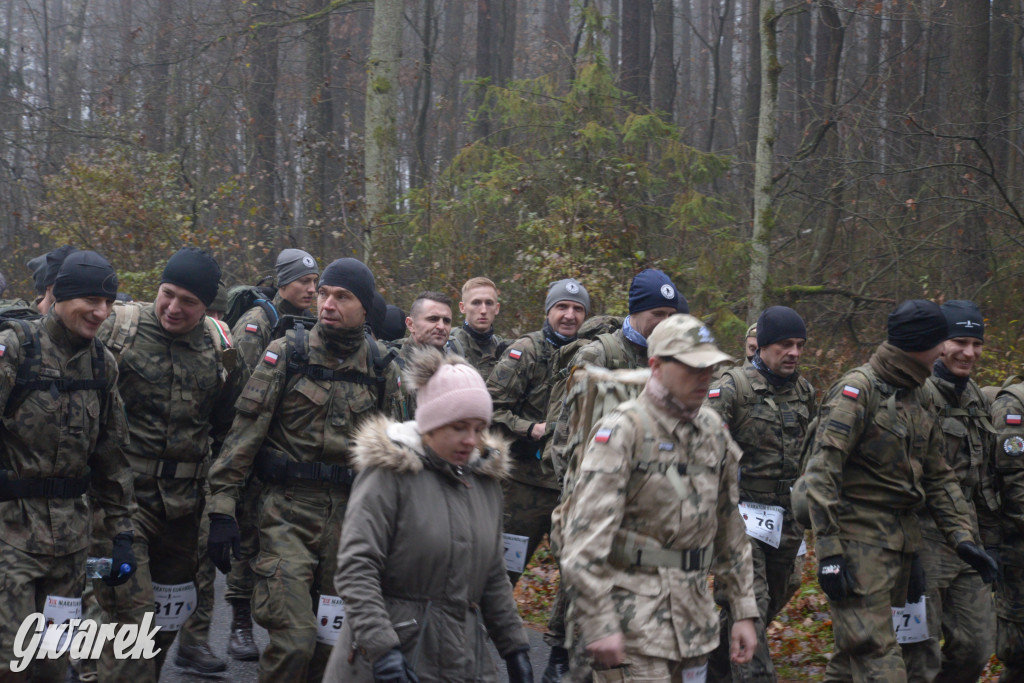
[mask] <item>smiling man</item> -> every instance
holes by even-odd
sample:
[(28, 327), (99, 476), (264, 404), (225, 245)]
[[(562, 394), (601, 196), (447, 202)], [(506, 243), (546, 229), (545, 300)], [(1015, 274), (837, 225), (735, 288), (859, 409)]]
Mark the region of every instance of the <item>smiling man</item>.
[(449, 339), (449, 348), (457, 354), (464, 357), (480, 374), (486, 381), (507, 345), (507, 341), (494, 332), (494, 322), (500, 311), (499, 293), (495, 284), (490, 279), (483, 277), (473, 277), (462, 286), (462, 298), (459, 304), (460, 311), (464, 316), (463, 324), (451, 332)]
[(807, 336), (805, 323), (797, 312), (786, 306), (772, 306), (762, 312), (756, 324), (749, 329), (757, 336), (751, 358), (738, 368), (730, 368), (710, 389), (708, 402), (729, 426), (730, 433), (743, 452), (740, 468), (740, 499), (743, 506), (753, 505), (771, 522), (772, 532), (750, 538), (760, 620), (756, 621), (758, 648), (751, 662), (743, 664), (729, 663), (730, 606), (721, 590), (716, 590), (716, 598), (721, 605), (721, 643), (711, 658), (709, 681), (775, 681), (775, 675), (765, 632), (767, 626), (799, 587), (801, 562), (796, 557), (804, 537), (804, 527), (793, 518), (789, 491), (799, 473), (801, 445), (809, 423), (816, 411), (814, 389), (807, 380), (799, 376), (798, 369)]
[[(995, 520), (998, 513), (994, 462), (995, 432), (989, 419), (990, 405), (971, 375), (981, 356), (984, 344), (984, 319), (976, 304), (970, 301), (954, 300), (941, 305), (949, 326), (950, 339), (943, 343), (941, 356), (935, 362), (927, 386), (942, 428), (944, 458), (956, 476), (967, 503), (975, 533), (980, 533), (986, 547), (998, 545)], [(988, 662), (995, 643), (995, 619), (992, 592), (976, 570), (959, 558), (948, 545), (931, 514), (918, 514), (924, 545), (918, 556), (926, 579), (926, 609), (929, 637), (922, 642), (902, 645), (910, 680), (943, 681), (947, 683), (976, 681)]]
[(270, 343), (237, 401), (237, 417), (210, 474), (210, 516), (209, 556), (222, 572), (230, 571), (232, 554), (238, 560), (240, 537), (236, 510), (246, 480), (254, 470), (264, 485), (259, 499), (260, 549), (251, 566), (257, 577), (253, 591), (253, 619), (269, 631), (270, 643), (260, 656), (259, 681), (320, 681), (331, 649), (318, 635), (317, 618), (332, 621), (341, 614), (319, 615), (311, 607), (331, 600), (340, 533), (354, 473), (351, 467), (351, 444), (357, 427), (369, 416), (384, 411), (397, 418), (398, 382), (397, 365), (382, 362), (383, 349), (363, 331), (376, 292), (373, 273), (360, 261), (345, 257), (329, 264), (321, 274), (317, 299), (318, 321), (310, 331), (294, 330)]

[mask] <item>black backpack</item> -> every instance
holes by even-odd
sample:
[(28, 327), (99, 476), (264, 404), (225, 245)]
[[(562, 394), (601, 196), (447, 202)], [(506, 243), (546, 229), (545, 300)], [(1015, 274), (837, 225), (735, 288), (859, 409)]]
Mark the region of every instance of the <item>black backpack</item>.
[(281, 317), (272, 302), (278, 292), (276, 288), (262, 285), (263, 281), (256, 285), (238, 285), (229, 289), (227, 309), (222, 319), (232, 330), (242, 315), (255, 306), (262, 308), (271, 324), (272, 328), (277, 329)]

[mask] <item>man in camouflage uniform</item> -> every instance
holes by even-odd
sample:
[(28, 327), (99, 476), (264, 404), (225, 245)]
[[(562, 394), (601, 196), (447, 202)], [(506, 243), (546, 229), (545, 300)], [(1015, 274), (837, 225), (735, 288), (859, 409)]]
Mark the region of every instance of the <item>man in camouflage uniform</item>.
[(451, 331), (448, 346), (455, 353), (465, 358), (480, 374), (486, 381), (507, 345), (507, 340), (495, 334), (493, 323), (500, 310), (499, 294), (496, 285), (490, 280), (483, 277), (473, 277), (462, 286), (459, 308), (464, 317), (462, 326)]
[(762, 524), (750, 539), (753, 561), (755, 590), (760, 618), (755, 622), (759, 647), (749, 664), (730, 666), (728, 637), (731, 614), (730, 606), (716, 585), (716, 599), (722, 607), (720, 614), (722, 639), (711, 659), (709, 680), (728, 681), (776, 681), (765, 630), (799, 587), (802, 562), (797, 556), (804, 537), (804, 527), (793, 518), (789, 492), (799, 473), (801, 446), (805, 432), (816, 411), (814, 389), (807, 380), (799, 376), (798, 366), (807, 335), (804, 321), (792, 308), (774, 305), (762, 312), (756, 324), (757, 338), (753, 358), (737, 368), (731, 368), (713, 384), (709, 394), (708, 405), (716, 410), (729, 427), (730, 433), (743, 452), (740, 468), (740, 498), (747, 523), (760, 519)]
[[(630, 286), (628, 304), (629, 314), (619, 329), (612, 333), (602, 334), (579, 349), (568, 365), (569, 370), (589, 364), (613, 370), (643, 368), (647, 366), (647, 339), (655, 327), (663, 320), (676, 313), (680, 301), (685, 302), (668, 276), (660, 270), (646, 269), (635, 275)], [(541, 683), (558, 683), (569, 667), (568, 651), (565, 645), (566, 628), (565, 623), (567, 604), (564, 591), (559, 588), (544, 638), (551, 647), (549, 660)], [(571, 409), (563, 410), (563, 398), (552, 395), (549, 404), (549, 416), (556, 424), (549, 448), (552, 457), (565, 457), (564, 448), (572, 418)], [(556, 473), (562, 476), (564, 465), (560, 463), (555, 466)]]
[[(949, 301), (941, 306), (948, 320), (950, 338), (945, 343), (926, 385), (939, 418), (943, 439), (943, 457), (955, 474), (966, 499), (975, 536), (983, 539), (985, 548), (998, 546), (998, 533), (994, 526), (998, 509), (994, 469), (995, 432), (989, 418), (990, 404), (970, 375), (982, 352), (984, 341), (984, 323), (980, 309), (971, 301)], [(923, 511), (918, 517), (924, 543), (918, 555), (926, 580), (926, 610), (929, 636), (926, 641), (902, 645), (909, 680), (972, 683), (978, 680), (994, 649), (995, 621), (992, 592), (974, 569), (960, 559), (946, 543), (933, 518)], [(979, 528), (979, 518), (988, 522)]]
[[(552, 378), (552, 365), (560, 348), (572, 343), (589, 310), (590, 299), (585, 287), (570, 277), (556, 282), (550, 286), (545, 302), (546, 318), (542, 330), (529, 333), (512, 343), (487, 380), (487, 385), (494, 404), (493, 422), (513, 441), (510, 451), (516, 462), (510, 477), (503, 485), (505, 500), (504, 533), (528, 538), (523, 563), (525, 567), (545, 534), (550, 530), (551, 514), (559, 499), (560, 484), (550, 468), (542, 467), (541, 454), (554, 427), (553, 423), (546, 422)], [(510, 571), (509, 575), (514, 585), (522, 573)]]
[[(115, 589), (96, 587), (95, 594), (108, 622), (141, 624), (146, 613), (154, 613), (154, 586), (192, 583), (195, 575), (204, 478), (208, 469), (214, 442), (220, 442), (230, 425), (235, 391), (232, 379), (233, 351), (225, 351), (221, 328), (206, 323), (206, 310), (217, 295), (220, 269), (211, 255), (195, 247), (184, 247), (166, 262), (154, 304), (118, 306), (99, 332), (99, 337), (119, 355), (119, 388), (126, 405), (130, 434), (126, 455), (133, 474), (138, 507), (133, 519), (135, 531), (134, 550), (140, 566), (132, 581)], [(138, 683), (155, 682), (177, 631), (163, 627), (154, 638), (160, 653), (152, 660), (115, 660), (112, 649), (104, 651), (99, 667), (100, 679)]]
[(830, 389), (821, 406), (813, 444), (796, 491), (805, 490), (808, 513), (815, 536), (819, 584), (830, 600), (836, 650), (827, 667), (826, 680), (881, 681), (906, 682), (906, 670), (894, 632), (891, 608), (906, 605), (913, 554), (922, 546), (917, 510), (926, 504), (948, 544), (989, 583), (998, 573), (994, 560), (976, 544), (968, 506), (956, 477), (943, 458), (942, 432), (937, 417), (930, 411), (924, 385), (948, 335), (947, 319), (937, 304), (923, 300), (909, 300), (899, 305), (888, 318), (888, 340), (879, 346), (867, 364), (847, 373)]
[(373, 361), (382, 356), (382, 349), (365, 335), (364, 324), (375, 293), (374, 277), (362, 262), (347, 258), (334, 261), (322, 272), (318, 292), (318, 322), (309, 332), (290, 331), (286, 337), (270, 343), (237, 401), (237, 415), (229, 436), (210, 474), (210, 556), (221, 571), (229, 571), (232, 551), (238, 559), (239, 533), (235, 515), (245, 481), (254, 469), (263, 482), (260, 504), (259, 552), (252, 564), (256, 577), (252, 600), (254, 620), (269, 631), (270, 643), (260, 656), (259, 675), (260, 681), (320, 681), (331, 647), (318, 638), (316, 607), (321, 595), (330, 597), (342, 522), (353, 476), (350, 466), (351, 439), (362, 421), (382, 409), (397, 416), (398, 385), (396, 364), (379, 367)]
[[(86, 563), (91, 537), (97, 549), (113, 557), (115, 567), (128, 562), (132, 571), (104, 579), (110, 586), (128, 581), (137, 566), (132, 550), (132, 514), (135, 508), (132, 484), (122, 449), (128, 440), (123, 405), (117, 389), (117, 365), (113, 354), (94, 340), (101, 323), (109, 315), (118, 284), (113, 268), (95, 252), (81, 250), (65, 261), (55, 278), (52, 293), (55, 303), (42, 320), (6, 324), (0, 334), (0, 402), (4, 415), (0, 428), (0, 621), (0, 679), (63, 681), (69, 659), (36, 659), (20, 675), (10, 671), (15, 635), (25, 618), (35, 612), (48, 616), (47, 596), (79, 599), (84, 588)], [(99, 510), (103, 527), (91, 527), (92, 510)]]
[[(421, 346), (433, 346), (444, 353), (448, 353), (448, 340), (451, 330), (452, 314), (451, 309), (452, 299), (445, 294), (433, 291), (425, 291), (418, 295), (412, 304), (409, 314), (404, 321), (410, 335), (401, 342), (397, 363), (403, 369), (415, 350)], [(407, 387), (402, 387), (404, 419), (413, 419), (416, 407), (415, 393)]]
[(748, 361), (752, 360), (758, 348), (757, 337), (758, 327), (756, 322), (746, 330), (744, 342), (745, 353)]
[(713, 570), (733, 606), (732, 655), (738, 663), (749, 660), (757, 643), (753, 623), (758, 613), (753, 590), (750, 546), (738, 510), (737, 467), (741, 454), (716, 412), (703, 405), (715, 365), (730, 358), (715, 347), (713, 338), (700, 320), (681, 313), (661, 322), (647, 339), (651, 377), (638, 400), (625, 402), (596, 424), (586, 446), (575, 488), (565, 507), (561, 568), (572, 599), (569, 617), (594, 665), (594, 681), (671, 681), (704, 679), (707, 655), (718, 643), (718, 621), (707, 585), (708, 571)]
[(999, 520), (1001, 540), (998, 546), (998, 553), (1001, 569), (1001, 578), (995, 587), (995, 601), (997, 622), (996, 655), (1003, 664), (1001, 683), (1024, 683), (1024, 384), (1018, 376), (1016, 381), (1001, 388), (992, 404), (992, 422), (996, 430), (995, 458), (1001, 507)]

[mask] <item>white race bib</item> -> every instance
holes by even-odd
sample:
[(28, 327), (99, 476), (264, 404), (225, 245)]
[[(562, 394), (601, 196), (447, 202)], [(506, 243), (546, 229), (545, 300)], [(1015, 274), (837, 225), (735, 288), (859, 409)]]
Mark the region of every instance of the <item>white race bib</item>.
[(708, 665), (705, 663), (704, 665), (697, 667), (693, 667), (682, 670), (682, 681), (685, 683), (706, 683)]
[(154, 582), (153, 587), (155, 607), (155, 625), (167, 631), (178, 631), (195, 609), (197, 601), (197, 594), (195, 585), (192, 581), (180, 584), (161, 584)]
[(344, 603), (340, 597), (329, 595), (321, 595), (318, 602), (317, 621), (317, 642), (333, 646), (336, 642), (344, 621), (345, 613)]
[[(47, 631), (53, 626), (69, 623), (73, 619), (82, 619), (82, 601), (80, 597), (76, 598), (48, 595), (44, 606), (43, 613)], [(61, 633), (56, 643), (51, 643), (46, 637), (47, 633), (44, 631), (43, 639), (39, 642), (49, 645), (53, 645), (53, 651), (62, 652), (68, 644), (68, 639), (74, 635), (74, 631), (67, 630)]]
[(781, 540), (781, 534), (784, 511), (783, 507), (744, 502), (739, 502), (739, 510), (745, 523), (747, 535), (764, 542), (775, 548), (779, 547)]
[(892, 607), (893, 626), (896, 636), (897, 642), (901, 644), (921, 642), (929, 638), (926, 616), (926, 596), (922, 597), (917, 603), (909, 603), (902, 607)]
[(527, 553), (529, 537), (503, 533), (504, 551), (505, 562), (507, 571), (519, 573), (524, 571), (527, 559), (526, 555)]
[(797, 557), (801, 557), (807, 555), (807, 549), (806, 540), (802, 540), (801, 544), (798, 550)]

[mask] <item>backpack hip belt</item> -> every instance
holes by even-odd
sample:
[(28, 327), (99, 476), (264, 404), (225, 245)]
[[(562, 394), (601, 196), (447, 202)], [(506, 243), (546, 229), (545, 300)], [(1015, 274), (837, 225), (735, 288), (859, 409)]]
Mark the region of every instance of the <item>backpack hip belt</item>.
[(133, 473), (167, 479), (201, 479), (206, 477), (211, 465), (209, 460), (201, 462), (184, 462), (165, 459), (141, 457), (125, 454)]
[(615, 535), (609, 559), (613, 565), (625, 567), (660, 567), (680, 569), (687, 572), (698, 571), (706, 572), (710, 569), (712, 558), (712, 546), (693, 549), (671, 549), (660, 547), (650, 539), (634, 532), (620, 529)]
[(765, 479), (750, 477), (741, 477), (739, 487), (741, 491), (747, 491), (759, 493), (773, 493), (779, 495), (788, 495), (796, 479)]
[(286, 452), (265, 446), (260, 451), (256, 461), (256, 474), (265, 483), (285, 484), (296, 482), (320, 482), (350, 487), (355, 477), (355, 472), (350, 467), (317, 461), (307, 463), (293, 462)]
[(11, 479), (12, 472), (0, 469), (0, 501), (8, 501), (21, 498), (67, 499), (76, 498), (86, 493), (89, 487), (90, 477), (88, 473), (81, 477), (57, 477), (18, 479)]

